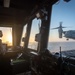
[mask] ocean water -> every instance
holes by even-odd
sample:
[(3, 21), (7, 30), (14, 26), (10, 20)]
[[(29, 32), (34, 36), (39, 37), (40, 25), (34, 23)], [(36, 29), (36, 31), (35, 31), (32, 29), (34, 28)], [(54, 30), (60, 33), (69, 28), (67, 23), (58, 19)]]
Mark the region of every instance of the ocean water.
[[(51, 52), (59, 52), (60, 51), (60, 47), (61, 47), (61, 51), (64, 51), (75, 50), (75, 42), (49, 42), (48, 45), (47, 49)], [(30, 43), (29, 48), (31, 48), (37, 50), (37, 47), (38, 43)]]
[(61, 47), (61, 51), (66, 51), (75, 50), (75, 42), (49, 42), (48, 45), (48, 49), (52, 52), (59, 52), (60, 51), (60, 47)]

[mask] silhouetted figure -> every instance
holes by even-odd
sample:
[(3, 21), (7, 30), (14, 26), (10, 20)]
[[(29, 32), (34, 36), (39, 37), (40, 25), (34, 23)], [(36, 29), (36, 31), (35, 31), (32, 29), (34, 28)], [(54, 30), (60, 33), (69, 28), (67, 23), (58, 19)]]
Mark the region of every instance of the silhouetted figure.
[[(0, 75), (12, 75), (12, 70), (11, 63), (10, 59), (3, 50), (2, 45), (2, 40), (0, 38)], [(3, 35), (1, 31), (0, 32), (0, 37), (4, 36)]]

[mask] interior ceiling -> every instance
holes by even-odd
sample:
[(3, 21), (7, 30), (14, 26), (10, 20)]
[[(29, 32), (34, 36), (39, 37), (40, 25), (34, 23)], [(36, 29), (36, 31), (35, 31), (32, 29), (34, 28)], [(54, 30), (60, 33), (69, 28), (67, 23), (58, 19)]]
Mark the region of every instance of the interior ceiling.
[(34, 14), (34, 10), (35, 11), (41, 7), (44, 6), (49, 5), (47, 4), (51, 5), (59, 0), (10, 0), (10, 6), (8, 8), (4, 7), (4, 0), (0, 0), (0, 26), (6, 26), (19, 25), (24, 25), (26, 22), (26, 18), (28, 20), (29, 17), (33, 14)]

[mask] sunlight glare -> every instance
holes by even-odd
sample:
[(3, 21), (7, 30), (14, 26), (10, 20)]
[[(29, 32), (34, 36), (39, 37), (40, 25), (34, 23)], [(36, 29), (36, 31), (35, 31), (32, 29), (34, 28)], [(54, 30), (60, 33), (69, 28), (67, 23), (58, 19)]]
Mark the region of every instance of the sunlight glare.
[(12, 35), (8, 35), (8, 39), (9, 45), (12, 45)]

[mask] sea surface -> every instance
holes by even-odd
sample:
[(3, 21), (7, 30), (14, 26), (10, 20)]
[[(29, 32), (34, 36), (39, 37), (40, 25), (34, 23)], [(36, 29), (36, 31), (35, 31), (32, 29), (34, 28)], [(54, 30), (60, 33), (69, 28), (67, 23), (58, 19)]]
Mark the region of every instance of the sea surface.
[(61, 51), (66, 51), (75, 50), (75, 42), (49, 42), (48, 45), (48, 49), (52, 52), (59, 52), (60, 51), (60, 47), (61, 47)]
[[(48, 45), (47, 49), (51, 52), (59, 52), (60, 51), (60, 47), (61, 47), (61, 51), (64, 51), (75, 50), (75, 42), (49, 42)], [(30, 43), (29, 48), (36, 49), (37, 51), (37, 45), (39, 44), (35, 43)]]

